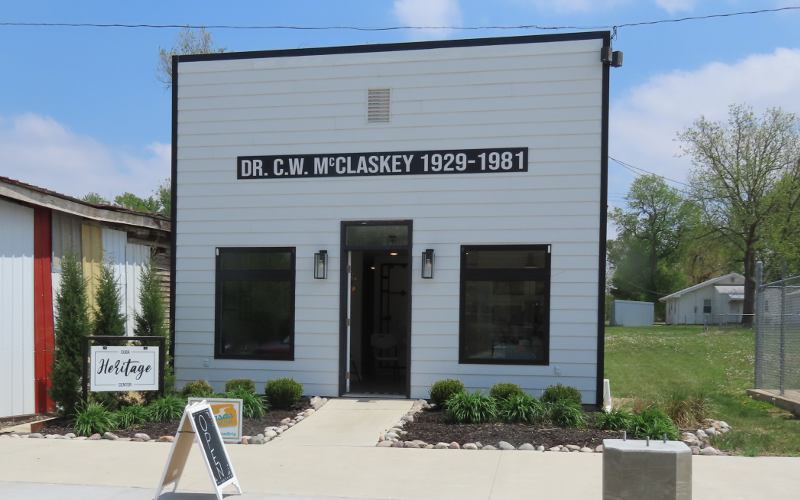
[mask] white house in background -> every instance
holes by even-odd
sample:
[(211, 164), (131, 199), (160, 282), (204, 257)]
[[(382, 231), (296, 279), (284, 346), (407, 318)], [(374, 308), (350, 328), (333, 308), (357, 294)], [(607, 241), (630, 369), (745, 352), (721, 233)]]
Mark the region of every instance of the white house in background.
[(742, 318), (745, 277), (738, 273), (730, 273), (703, 282), (673, 293), (659, 299), (666, 304), (666, 323), (671, 324), (717, 324), (740, 323)]

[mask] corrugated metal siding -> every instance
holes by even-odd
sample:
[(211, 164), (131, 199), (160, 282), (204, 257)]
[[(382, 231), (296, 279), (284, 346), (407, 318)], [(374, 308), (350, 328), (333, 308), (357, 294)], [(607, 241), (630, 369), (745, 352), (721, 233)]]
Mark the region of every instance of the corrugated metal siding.
[[(340, 220), (413, 219), (411, 396), (422, 398), (435, 380), (456, 375), (470, 388), (485, 388), (498, 381), (516, 382), (534, 395), (556, 381), (580, 388), (586, 403), (596, 402), (599, 217), (601, 190), (602, 66), (598, 55), (602, 40), (185, 63), (179, 64), (176, 310), (176, 371), (179, 384), (197, 378), (210, 379), (218, 388), (231, 377), (249, 377), (260, 383), (278, 376), (291, 376), (304, 384), (308, 393), (338, 394)], [(469, 365), (458, 363), (460, 244), (552, 243), (550, 366)], [(214, 360), (214, 247), (252, 245), (297, 247), (295, 361)], [(242, 181), (236, 180), (236, 155), (252, 155), (487, 148), (491, 147), (530, 147), (529, 172), (508, 174), (297, 179)], [(392, 88), (391, 123), (366, 123), (368, 88)], [(314, 251), (327, 248), (330, 258), (328, 280), (314, 280), (311, 272)], [(436, 250), (435, 280), (419, 278), (419, 256), (426, 247)]]
[(96, 306), (96, 293), (102, 267), (103, 257), (102, 227), (88, 224), (81, 224), (81, 257), (83, 277), (86, 283), (87, 301), (90, 314), (92, 314)]
[(127, 233), (105, 227), (102, 227), (102, 240), (103, 262), (111, 267), (115, 277), (120, 300), (120, 311), (127, 319), (127, 307), (128, 303), (126, 299), (126, 265)]
[(124, 299), (126, 303), (127, 316), (126, 317), (126, 334), (130, 336), (134, 335), (135, 321), (136, 314), (140, 312), (140, 302), (141, 276), (150, 259), (150, 247), (139, 244), (128, 243), (126, 247), (125, 268), (125, 292)]
[(34, 209), (0, 199), (0, 417), (33, 413), (35, 409), (34, 327)]
[(67, 255), (73, 255), (80, 263), (82, 254), (81, 237), (81, 219), (78, 217), (57, 212), (52, 212), (51, 220), (52, 222), (52, 276), (51, 274), (53, 304), (55, 302), (60, 286), (60, 280), (62, 268), (62, 260)]

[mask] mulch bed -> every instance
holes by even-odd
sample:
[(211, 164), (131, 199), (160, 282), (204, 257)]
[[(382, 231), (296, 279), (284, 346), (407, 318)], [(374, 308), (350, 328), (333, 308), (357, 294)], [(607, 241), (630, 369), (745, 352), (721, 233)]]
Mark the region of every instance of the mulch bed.
[[(242, 423), (242, 432), (244, 436), (253, 436), (264, 432), (265, 427), (280, 426), (280, 421), (285, 418), (294, 418), (298, 413), (311, 407), (308, 398), (304, 398), (290, 410), (269, 410), (263, 418), (257, 419), (245, 418)], [(167, 435), (174, 436), (177, 431), (179, 420), (168, 422), (152, 422), (143, 424), (127, 429), (118, 429), (111, 432), (122, 438), (133, 438), (136, 433), (144, 433), (154, 439)], [(39, 432), (46, 434), (65, 434), (74, 432), (72, 419), (59, 418), (47, 422)]]
[(423, 411), (415, 415), (413, 423), (406, 424), (403, 429), (409, 433), (400, 439), (407, 441), (419, 440), (434, 444), (441, 442), (456, 442), (460, 444), (480, 442), (484, 445), (495, 445), (500, 441), (505, 441), (517, 447), (525, 443), (529, 443), (535, 446), (542, 445), (547, 448), (559, 445), (571, 444), (593, 448), (602, 444), (603, 439), (621, 438), (621, 432), (588, 428), (582, 429), (512, 423), (456, 424), (445, 422), (444, 413), (440, 411)]

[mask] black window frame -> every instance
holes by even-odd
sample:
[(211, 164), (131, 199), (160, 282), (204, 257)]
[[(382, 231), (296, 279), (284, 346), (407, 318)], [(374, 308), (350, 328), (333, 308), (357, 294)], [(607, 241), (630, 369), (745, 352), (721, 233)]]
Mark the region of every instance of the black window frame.
[[(296, 319), (295, 314), (296, 292), (296, 247), (217, 247), (215, 253), (215, 324), (214, 347), (214, 359), (223, 359), (262, 360), (275, 361), (294, 361), (295, 349), (295, 327)], [(259, 277), (263, 278), (280, 277), (283, 282), (288, 275), (290, 286), (290, 333), (289, 352), (287, 356), (241, 354), (227, 354), (221, 352), (222, 338), (223, 333), (221, 327), (222, 291), (225, 275), (238, 274), (244, 273), (248, 278)], [(290, 253), (290, 270), (251, 270), (223, 271), (221, 263), (222, 253), (246, 253), (260, 250), (277, 253)]]
[[(459, 364), (510, 365), (522, 365), (545, 366), (550, 364), (550, 356), (551, 260), (551, 244), (520, 244), (494, 245), (461, 245), (460, 271), (459, 322)], [(544, 358), (540, 360), (532, 360), (468, 359), (465, 355), (465, 338), (466, 334), (465, 307), (465, 285), (471, 275), (487, 281), (486, 277), (493, 274), (503, 281), (544, 281), (546, 298), (544, 334), (543, 342), (546, 347)], [(544, 269), (531, 269), (527, 270), (516, 268), (468, 269), (466, 263), (467, 253), (474, 250), (510, 250), (525, 250), (544, 251), (546, 256), (546, 264)]]

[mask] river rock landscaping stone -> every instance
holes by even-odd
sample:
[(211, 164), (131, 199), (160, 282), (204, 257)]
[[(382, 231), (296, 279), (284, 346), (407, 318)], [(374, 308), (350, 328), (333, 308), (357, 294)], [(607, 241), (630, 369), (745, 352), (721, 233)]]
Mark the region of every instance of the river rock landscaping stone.
[(105, 432), (102, 436), (103, 439), (110, 440), (119, 440), (119, 436), (111, 432)]
[(476, 444), (474, 443), (467, 443), (462, 446), (462, 449), (469, 450), (478, 450), (478, 448)]
[(582, 447), (580, 450), (580, 452), (585, 453), (593, 453), (594, 451), (590, 448), (586, 447)]
[(713, 456), (718, 454), (717, 450), (711, 446), (707, 446), (700, 451), (700, 455), (709, 456)]
[(532, 444), (528, 443), (524, 443), (518, 447), (518, 450), (531, 451), (535, 450), (536, 449)]
[(98, 440), (102, 439), (102, 436), (98, 433), (94, 433), (96, 434), (92, 434), (89, 438), (89, 440)]
[(174, 436), (168, 435), (163, 435), (165, 436), (161, 436), (156, 440), (159, 442), (170, 442), (168, 443), (174, 442)]
[(483, 450), (496, 450), (498, 449), (491, 445), (487, 445), (481, 448)]
[(41, 433), (32, 433), (28, 435), (28, 438), (33, 439), (40, 439), (44, 437)]
[(455, 442), (451, 442), (449, 446), (450, 449), (459, 449), (461, 448), (459, 444), (460, 443)]
[(502, 450), (515, 450), (516, 448), (512, 445), (509, 443), (505, 441), (500, 441), (498, 444), (498, 448)]
[(394, 444), (392, 442), (388, 441), (380, 441), (382, 442), (378, 442), (377, 445), (379, 447), (390, 447)]
[(139, 439), (143, 441), (150, 441), (150, 437), (148, 434), (142, 433), (136, 433), (134, 436), (134, 438)]

